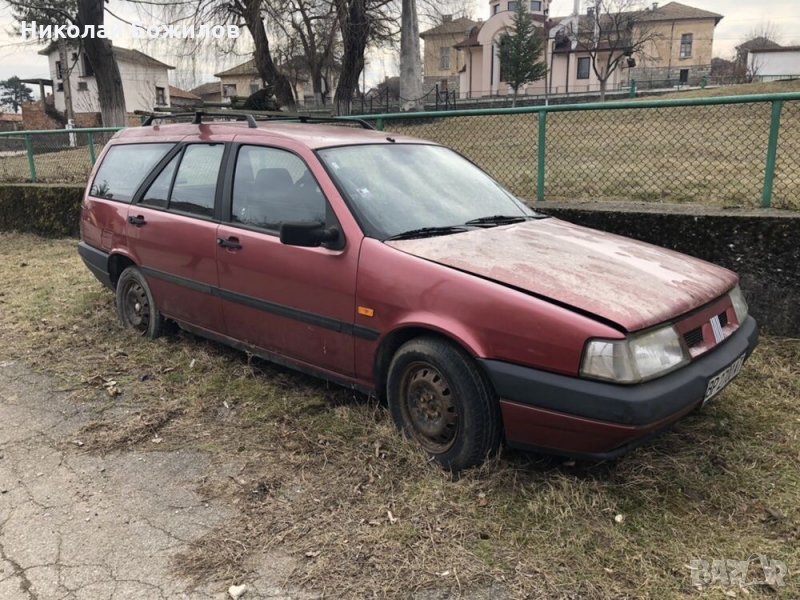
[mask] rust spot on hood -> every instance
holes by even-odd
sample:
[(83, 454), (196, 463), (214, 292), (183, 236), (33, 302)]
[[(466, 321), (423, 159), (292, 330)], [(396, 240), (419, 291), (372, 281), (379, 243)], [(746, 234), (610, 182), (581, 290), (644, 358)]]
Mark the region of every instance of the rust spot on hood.
[(638, 241), (551, 218), (507, 226), (474, 230), (458, 234), (418, 239), (386, 241), (388, 245), (410, 254), (546, 297), (615, 322), (629, 331), (635, 331), (673, 319), (722, 295), (737, 283), (737, 276), (729, 270), (689, 256)]

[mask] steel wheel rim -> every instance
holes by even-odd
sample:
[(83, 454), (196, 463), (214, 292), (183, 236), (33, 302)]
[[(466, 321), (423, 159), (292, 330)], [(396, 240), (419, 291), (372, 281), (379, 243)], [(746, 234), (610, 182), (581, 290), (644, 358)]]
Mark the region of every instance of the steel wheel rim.
[(126, 286), (123, 296), (123, 312), (125, 319), (130, 326), (144, 334), (148, 330), (150, 319), (150, 303), (146, 292), (143, 286), (139, 283), (135, 281), (131, 281)]
[(400, 389), (401, 408), (405, 422), (409, 425), (410, 433), (427, 451), (438, 454), (449, 450), (455, 442), (459, 428), (459, 420), (453, 392), (448, 382), (435, 367), (426, 362), (418, 361), (408, 366), (402, 375)]

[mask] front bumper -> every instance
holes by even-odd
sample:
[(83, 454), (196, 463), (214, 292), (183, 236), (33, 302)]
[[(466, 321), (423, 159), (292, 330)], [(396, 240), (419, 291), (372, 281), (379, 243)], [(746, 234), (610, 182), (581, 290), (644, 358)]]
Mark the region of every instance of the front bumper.
[(701, 405), (709, 379), (732, 363), (743, 354), (749, 357), (758, 342), (758, 328), (755, 320), (749, 316), (733, 335), (716, 348), (682, 368), (660, 378), (636, 385), (622, 385), (564, 376), (494, 360), (481, 360), (500, 399), (507, 442), (512, 446), (604, 459), (615, 457), (642, 443)]

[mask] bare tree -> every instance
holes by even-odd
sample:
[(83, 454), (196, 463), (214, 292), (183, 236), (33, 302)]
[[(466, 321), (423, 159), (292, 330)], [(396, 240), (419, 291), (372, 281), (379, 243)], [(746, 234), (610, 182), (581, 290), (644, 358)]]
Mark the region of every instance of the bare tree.
[(764, 21), (753, 27), (748, 34), (736, 48), (735, 69), (737, 81), (741, 83), (750, 83), (758, 77), (762, 62), (755, 56), (751, 56), (751, 52), (755, 50), (773, 49), (781, 47), (777, 40), (780, 38), (779, 28), (774, 22)]
[[(252, 54), (256, 69), (264, 85), (272, 90), (280, 105), (292, 110), (296, 108), (294, 94), (291, 83), (284, 73), (277, 67), (273, 59), (265, 22), (268, 15), (266, 0), (129, 0), (129, 2), (150, 8), (150, 16), (171, 24), (181, 24), (197, 28), (210, 23), (221, 25), (233, 25), (247, 30), (252, 40)], [(186, 46), (189, 53), (197, 52), (200, 41), (189, 39), (180, 40)], [(227, 54), (236, 52), (230, 42), (227, 48), (217, 47), (217, 51)]]
[(634, 56), (646, 57), (647, 49), (662, 37), (651, 26), (652, 11), (643, 8), (644, 4), (641, 0), (593, 0), (595, 8), (591, 15), (579, 18), (577, 27), (573, 24), (567, 34), (575, 43), (575, 49), (587, 53), (591, 60), (592, 69), (600, 84), (601, 101), (605, 101), (608, 79), (626, 61), (635, 61)]
[[(127, 126), (125, 101), (121, 78), (110, 40), (95, 36), (80, 39), (77, 43), (80, 57), (81, 49), (85, 52), (96, 79), (103, 126)], [(104, 23), (105, 9), (103, 0), (8, 0), (16, 19), (56, 25), (75, 24), (82, 28), (91, 24), (96, 32)], [(63, 69), (73, 67), (62, 61)], [(67, 92), (68, 80), (65, 84), (65, 95)]]
[(755, 40), (764, 40), (779, 45), (779, 41), (781, 38), (781, 28), (776, 22), (766, 20), (751, 28), (743, 42)]
[[(101, 112), (101, 118), (103, 126), (127, 126), (127, 120), (125, 100), (120, 72), (109, 39), (96, 36), (91, 36), (82, 39), (86, 55), (95, 75)], [(103, 0), (78, 0), (77, 24), (83, 28), (88, 25), (93, 25), (96, 29), (104, 24), (105, 13)]]
[(271, 56), (269, 41), (264, 23), (264, 8), (261, 0), (231, 0), (229, 7), (231, 12), (243, 18), (245, 24), (253, 39), (255, 64), (264, 85), (272, 85), (276, 98), (281, 105), (293, 111), (297, 108), (291, 84), (287, 76), (278, 70)]
[(329, 75), (338, 68), (336, 54), (339, 44), (339, 29), (337, 25), (335, 5), (328, 0), (272, 0), (268, 5), (273, 22), (283, 35), (285, 44), (282, 49), (284, 70), (294, 73), (296, 81), (303, 70), (310, 77), (316, 104), (323, 104), (329, 90)]
[(342, 68), (334, 99), (337, 114), (343, 115), (350, 114), (353, 97), (358, 89), (358, 81), (365, 64), (364, 58), (367, 47), (371, 44), (390, 43), (396, 33), (396, 16), (393, 11), (392, 0), (332, 0), (336, 3), (338, 24), (340, 29), (343, 50), (342, 59)]

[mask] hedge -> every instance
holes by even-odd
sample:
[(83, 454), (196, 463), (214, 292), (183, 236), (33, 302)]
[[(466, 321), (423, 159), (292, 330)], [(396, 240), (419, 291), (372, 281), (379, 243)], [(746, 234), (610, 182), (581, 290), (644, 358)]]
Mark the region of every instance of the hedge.
[(84, 188), (80, 186), (33, 184), (0, 184), (0, 231), (11, 231), (28, 232), (49, 237), (77, 237), (79, 233), (80, 207)]

